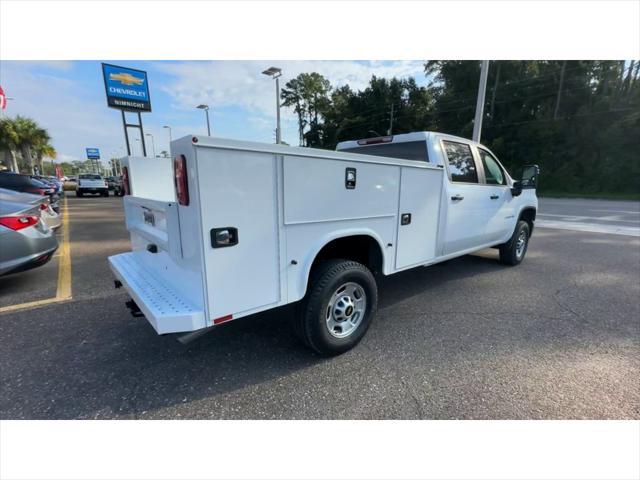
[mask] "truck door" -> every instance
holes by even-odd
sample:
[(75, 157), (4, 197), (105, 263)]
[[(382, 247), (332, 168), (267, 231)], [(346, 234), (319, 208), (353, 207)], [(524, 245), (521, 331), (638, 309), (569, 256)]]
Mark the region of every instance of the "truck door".
[(485, 227), (489, 214), (488, 208), (490, 200), (486, 187), (479, 183), (479, 171), (473, 155), (471, 145), (460, 141), (441, 140), (449, 181), (445, 181), (447, 213), (444, 238), (444, 255), (451, 254), (485, 244)]
[(488, 220), (485, 227), (488, 242), (493, 241), (499, 242), (503, 240), (510, 234), (513, 227), (514, 205), (514, 200), (510, 190), (507, 184), (507, 179), (504, 170), (492, 154), (485, 149), (478, 147), (477, 150), (483, 168), (486, 187), (486, 194), (489, 200)]

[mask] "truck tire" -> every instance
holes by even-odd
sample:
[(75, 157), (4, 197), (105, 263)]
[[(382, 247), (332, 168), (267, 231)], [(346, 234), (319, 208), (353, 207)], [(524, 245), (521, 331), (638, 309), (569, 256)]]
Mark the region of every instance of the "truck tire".
[(369, 269), (358, 262), (342, 259), (335, 259), (324, 262), (312, 272), (307, 293), (304, 299), (298, 303), (294, 320), (296, 333), (307, 346), (324, 356), (334, 356), (345, 352), (354, 347), (363, 337), (377, 311), (377, 286), (373, 275)]
[(520, 264), (526, 255), (530, 234), (530, 227), (526, 221), (520, 220), (517, 224), (513, 234), (509, 241), (499, 246), (500, 263), (507, 265), (514, 266)]
[(79, 190), (76, 190), (76, 195), (77, 197), (81, 197), (83, 196), (83, 192)]

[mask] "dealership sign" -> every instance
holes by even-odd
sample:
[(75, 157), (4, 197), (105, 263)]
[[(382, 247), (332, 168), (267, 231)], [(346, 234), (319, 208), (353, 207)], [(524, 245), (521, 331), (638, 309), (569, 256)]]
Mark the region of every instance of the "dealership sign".
[(102, 63), (102, 68), (108, 105), (113, 108), (130, 111), (151, 111), (151, 107), (147, 76), (146, 72), (139, 70)]
[(98, 148), (86, 148), (86, 154), (88, 159), (100, 159), (100, 153)]

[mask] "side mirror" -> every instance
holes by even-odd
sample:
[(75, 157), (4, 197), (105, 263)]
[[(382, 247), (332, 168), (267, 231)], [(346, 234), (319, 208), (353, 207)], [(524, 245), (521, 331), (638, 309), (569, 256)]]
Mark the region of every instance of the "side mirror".
[(535, 189), (537, 186), (537, 182), (540, 170), (538, 165), (525, 165), (523, 168), (520, 183), (522, 188), (530, 188)]
[(515, 197), (519, 196), (522, 192), (522, 182), (518, 181), (514, 181), (511, 190), (512, 196)]

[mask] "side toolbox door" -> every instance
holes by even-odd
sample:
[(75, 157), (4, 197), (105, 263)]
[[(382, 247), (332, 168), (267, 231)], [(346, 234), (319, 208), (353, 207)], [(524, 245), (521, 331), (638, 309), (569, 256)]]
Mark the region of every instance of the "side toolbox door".
[(210, 147), (196, 148), (199, 191), (206, 274), (206, 285), (210, 320), (232, 314), (237, 314), (275, 303), (280, 301), (279, 230), (276, 169), (276, 158), (272, 153), (233, 150)]
[(423, 169), (407, 167), (401, 167), (400, 198), (398, 217), (397, 244), (395, 264), (395, 268), (399, 269), (424, 263), (436, 257), (436, 248), (443, 173), (442, 169)]

